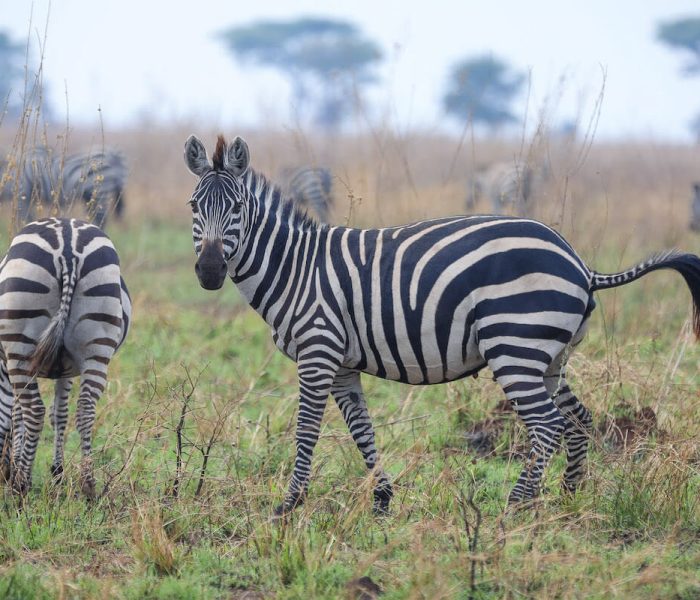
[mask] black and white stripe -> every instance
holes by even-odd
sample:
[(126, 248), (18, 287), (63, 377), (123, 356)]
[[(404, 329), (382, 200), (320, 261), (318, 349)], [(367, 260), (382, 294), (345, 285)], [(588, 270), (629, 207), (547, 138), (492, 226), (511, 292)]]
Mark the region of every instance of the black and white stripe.
[[(31, 484), (32, 468), (39, 437), (43, 427), (45, 408), (39, 392), (37, 377), (56, 379), (54, 403), (50, 419), (55, 431), (55, 451), (51, 470), (55, 477), (60, 477), (63, 469), (63, 444), (67, 418), (67, 403), (73, 377), (80, 376), (76, 423), (80, 435), (83, 460), (81, 471), (81, 487), (88, 497), (94, 496), (94, 481), (91, 462), (91, 445), (96, 403), (105, 389), (108, 364), (127, 334), (131, 316), (131, 304), (126, 286), (121, 276), (118, 256), (109, 238), (97, 227), (79, 220), (50, 218), (30, 223), (14, 238), (0, 266), (0, 448), (4, 448), (5, 463), (12, 462), (13, 489), (24, 494)], [(12, 414), (13, 433), (12, 456), (7, 452), (10, 410), (14, 403)]]
[(574, 491), (582, 475), (592, 417), (567, 386), (565, 370), (569, 350), (583, 338), (594, 303), (593, 291), (626, 283), (654, 269), (671, 268), (681, 272), (691, 289), (694, 305), (694, 332), (700, 336), (700, 259), (692, 254), (662, 254), (622, 274), (602, 275), (590, 270), (558, 232), (534, 220), (494, 216), (441, 218), (400, 227), (366, 230), (315, 224), (304, 216), (258, 173), (248, 168), (249, 148), (239, 137), (229, 146), (220, 136), (211, 165), (201, 142), (192, 135), (184, 146), (187, 166), (200, 178), (191, 199), (197, 276), (204, 289), (218, 289), (228, 274), (244, 297), (271, 327), (276, 346), (298, 364), (300, 399), (296, 439), (296, 461), (288, 494), (277, 512), (284, 513), (303, 500), (308, 484), (311, 460), (329, 393), (333, 395), (368, 466), (376, 474), (375, 508), (386, 511), (392, 494), (390, 482), (380, 466), (360, 380), (360, 372), (412, 384), (432, 384), (453, 381), (489, 367), (527, 429), (531, 445), (530, 456), (509, 497), (511, 503), (531, 499), (538, 493), (544, 468), (563, 437), (568, 457), (563, 488)]
[(327, 223), (333, 207), (332, 184), (332, 175), (330, 169), (319, 167), (301, 167), (293, 169), (283, 169), (281, 175), (281, 184), (283, 192), (296, 203), (299, 208), (316, 216), (320, 222)]
[(42, 206), (48, 210), (56, 206), (61, 212), (70, 211), (76, 203), (85, 204), (90, 220), (100, 227), (105, 225), (109, 214), (113, 212), (118, 219), (122, 216), (124, 207), (124, 190), (127, 173), (124, 157), (118, 152), (110, 150), (102, 152), (69, 154), (65, 156), (56, 154), (47, 147), (37, 147), (25, 152), (18, 162), (13, 182), (7, 182), (3, 188), (3, 197), (17, 197), (17, 222), (24, 225), (36, 212), (37, 207)]

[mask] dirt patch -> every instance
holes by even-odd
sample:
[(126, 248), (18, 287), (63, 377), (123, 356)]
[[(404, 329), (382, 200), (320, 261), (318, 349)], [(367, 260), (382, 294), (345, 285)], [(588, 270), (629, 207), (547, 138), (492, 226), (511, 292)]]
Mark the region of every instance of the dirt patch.
[(598, 427), (598, 432), (601, 436), (603, 442), (612, 449), (619, 451), (634, 447), (652, 435), (663, 438), (664, 432), (658, 428), (658, 422), (656, 412), (650, 407), (646, 407), (636, 410), (626, 404), (619, 404), (612, 411), (617, 415), (607, 415)]
[(347, 599), (352, 600), (373, 600), (377, 598), (383, 593), (381, 588), (368, 576), (364, 576), (350, 581), (346, 584)]

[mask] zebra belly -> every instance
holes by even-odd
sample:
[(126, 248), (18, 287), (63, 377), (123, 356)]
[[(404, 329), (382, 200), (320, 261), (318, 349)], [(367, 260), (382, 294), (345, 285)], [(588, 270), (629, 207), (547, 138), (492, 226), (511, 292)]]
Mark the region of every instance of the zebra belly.
[[(425, 331), (421, 332), (420, 348), (414, 348), (408, 336), (397, 339), (395, 344), (382, 346), (376, 343), (362, 352), (356, 335), (349, 346), (351, 350), (344, 366), (351, 368), (359, 368), (363, 372), (390, 380), (417, 385), (426, 385), (442, 383), (457, 380), (476, 373), (486, 366), (486, 361), (481, 355), (477, 346), (476, 329), (460, 319), (452, 322), (451, 333), (447, 342), (441, 344), (436, 337), (430, 335)], [(465, 341), (464, 331), (468, 327), (469, 331)]]

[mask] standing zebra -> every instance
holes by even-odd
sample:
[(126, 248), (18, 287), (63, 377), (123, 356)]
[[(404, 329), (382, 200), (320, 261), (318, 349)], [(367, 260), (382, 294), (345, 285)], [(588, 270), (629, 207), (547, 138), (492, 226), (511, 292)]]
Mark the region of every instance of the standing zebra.
[(691, 206), (691, 214), (690, 229), (694, 231), (700, 231), (700, 183), (693, 183), (693, 196)]
[(387, 511), (392, 494), (391, 483), (379, 465), (372, 426), (361, 387), (360, 372), (412, 384), (432, 384), (453, 381), (489, 367), (527, 429), (531, 447), (528, 460), (509, 497), (511, 504), (533, 498), (539, 491), (544, 468), (563, 437), (568, 457), (563, 488), (573, 492), (582, 476), (592, 415), (570, 390), (564, 376), (569, 349), (582, 341), (594, 305), (593, 291), (626, 284), (657, 268), (671, 268), (682, 274), (691, 290), (694, 305), (693, 330), (700, 337), (700, 257), (674, 252), (656, 256), (622, 273), (603, 275), (589, 269), (559, 233), (534, 220), (496, 216), (440, 218), (400, 227), (367, 230), (317, 225), (294, 208), (273, 185), (249, 167), (249, 150), (241, 137), (228, 146), (220, 135), (211, 164), (202, 143), (192, 135), (185, 144), (185, 163), (199, 179), (190, 201), (193, 214), (193, 240), (197, 258), (195, 271), (203, 289), (219, 289), (228, 274), (249, 303), (271, 327), (277, 347), (298, 364), (300, 399), (296, 436), (296, 459), (288, 493), (276, 512), (283, 515), (305, 499), (313, 454), (329, 392), (333, 396), (368, 467), (375, 475), (375, 510)]
[(532, 166), (522, 160), (498, 162), (477, 170), (469, 185), (466, 204), (468, 212), (472, 211), (478, 199), (483, 196), (488, 199), (491, 205), (491, 211), (495, 214), (503, 214), (507, 211), (511, 211), (520, 216), (526, 216), (532, 213), (531, 199), (534, 175)]
[(284, 184), (282, 188), (286, 195), (305, 211), (312, 211), (321, 223), (327, 223), (331, 211), (333, 207), (333, 198), (331, 193), (332, 183), (332, 175), (329, 169), (317, 167), (303, 167), (294, 169), (282, 169), (281, 178)]
[(59, 479), (63, 469), (63, 442), (67, 419), (67, 403), (73, 377), (80, 376), (76, 423), (80, 435), (83, 460), (81, 471), (81, 487), (86, 496), (93, 497), (95, 484), (91, 465), (91, 445), (96, 403), (104, 391), (108, 363), (127, 335), (131, 314), (131, 303), (126, 286), (121, 276), (118, 256), (109, 238), (97, 227), (79, 220), (50, 218), (31, 223), (23, 228), (13, 240), (0, 266), (0, 443), (6, 465), (9, 459), (7, 449), (10, 407), (16, 403), (12, 410), (12, 448), (13, 488), (22, 495), (29, 489), (34, 458), (44, 419), (45, 410), (36, 379), (40, 377), (55, 379), (55, 397), (51, 417), (55, 432), (55, 447), (51, 473)]
[(42, 205), (48, 208), (55, 205), (64, 210), (71, 208), (76, 201), (86, 204), (89, 217), (99, 227), (104, 227), (111, 209), (119, 219), (123, 215), (124, 199), (124, 189), (127, 171), (123, 156), (119, 152), (109, 151), (90, 153), (79, 153), (55, 157), (51, 149), (44, 147), (36, 147), (26, 152), (20, 163), (15, 184), (4, 184), (3, 196), (17, 195), (17, 219), (20, 224), (26, 223), (33, 215), (36, 206)]

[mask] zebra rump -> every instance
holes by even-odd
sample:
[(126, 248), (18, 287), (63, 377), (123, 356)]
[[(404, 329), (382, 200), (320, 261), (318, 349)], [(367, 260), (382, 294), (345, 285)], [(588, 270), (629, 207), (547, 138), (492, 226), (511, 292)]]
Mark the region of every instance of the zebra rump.
[(108, 365), (127, 335), (131, 316), (131, 303), (114, 246), (101, 229), (89, 223), (75, 219), (48, 218), (27, 224), (13, 239), (0, 266), (0, 452), (11, 436), (11, 458), (6, 454), (1, 458), (5, 468), (12, 466), (12, 490), (24, 495), (30, 488), (34, 459), (44, 423), (45, 409), (36, 378), (55, 379), (55, 391), (51, 419), (55, 432), (54, 459), (50, 469), (55, 479), (63, 473), (63, 444), (68, 415), (67, 405), (73, 378), (80, 376), (80, 390), (77, 403), (76, 426), (80, 436), (83, 459), (81, 471), (81, 488), (86, 496), (94, 498), (95, 488), (91, 459), (92, 437), (96, 404), (106, 387)]

